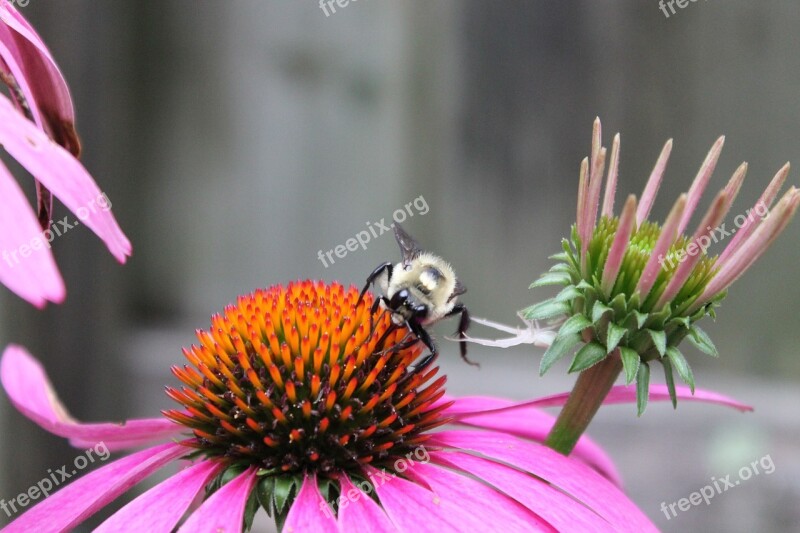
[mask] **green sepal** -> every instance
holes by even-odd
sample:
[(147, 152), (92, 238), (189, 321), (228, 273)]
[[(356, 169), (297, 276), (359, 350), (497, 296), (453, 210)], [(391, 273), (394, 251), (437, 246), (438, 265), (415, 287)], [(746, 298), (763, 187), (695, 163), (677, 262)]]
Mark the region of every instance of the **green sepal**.
[(551, 318), (570, 313), (571, 311), (569, 304), (562, 302), (557, 302), (553, 299), (549, 299), (531, 306), (521, 311), (524, 318), (528, 320), (539, 320)]
[(583, 293), (574, 286), (571, 285), (564, 288), (557, 296), (553, 298), (554, 301), (559, 302), (568, 302), (578, 297), (582, 297)]
[(650, 313), (648, 327), (656, 329), (663, 329), (667, 321), (671, 316), (672, 313), (671, 306), (668, 302), (660, 311), (656, 312)]
[(569, 285), (571, 282), (571, 278), (569, 274), (564, 272), (551, 272), (543, 274), (540, 278), (529, 285), (529, 289), (545, 286), (554, 285)]
[(640, 358), (638, 353), (633, 349), (626, 347), (621, 347), (619, 348), (625, 374), (625, 381), (627, 386), (635, 380), (640, 363)]
[(645, 412), (649, 397), (649, 388), (650, 370), (647, 362), (642, 361), (639, 366), (637, 374), (637, 416), (641, 416)]
[(695, 384), (692, 371), (687, 361), (680, 351), (675, 347), (669, 347), (667, 350), (667, 355), (670, 362), (674, 366), (682, 380), (690, 387), (692, 394), (694, 394)]
[(607, 353), (605, 347), (595, 342), (591, 342), (583, 346), (576, 354), (572, 362), (568, 371), (570, 373), (582, 371), (598, 363), (607, 357)]
[(265, 476), (257, 482), (255, 493), (259, 503), (265, 510), (269, 516), (272, 516), (273, 508), (273, 497), (275, 480), (275, 476)]
[(581, 290), (594, 289), (593, 285), (587, 281), (583, 279), (581, 279), (575, 287)]
[(637, 328), (640, 329), (644, 326), (646, 322), (650, 315), (646, 313), (642, 313), (638, 311), (634, 310), (633, 313), (636, 319), (637, 324)]
[(675, 387), (672, 365), (668, 357), (660, 359), (660, 360), (664, 368), (666, 384), (669, 392), (670, 398), (672, 404), (674, 409), (678, 408), (677, 407), (677, 397)]
[(627, 332), (627, 329), (619, 326), (613, 322), (609, 322), (607, 333), (606, 347), (607, 353), (611, 352), (616, 348), (620, 341)]
[(558, 261), (567, 261), (568, 259), (568, 254), (565, 252), (559, 252), (561, 253), (553, 254), (547, 258), (553, 260)]
[(667, 338), (665, 332), (662, 330), (655, 330), (650, 329), (646, 330), (656, 349), (659, 355), (663, 357), (665, 355), (666, 351)]
[(716, 347), (711, 339), (704, 330), (695, 325), (689, 328), (689, 332), (688, 339), (693, 345), (703, 352), (714, 357), (718, 357), (719, 355)]
[(621, 317), (625, 315), (626, 309), (626, 302), (624, 294), (620, 293), (614, 298), (609, 302), (609, 307), (611, 307), (614, 312), (616, 317)]
[(567, 319), (560, 328), (557, 334), (558, 337), (561, 337), (581, 332), (592, 325), (592, 322), (582, 314), (576, 314)]
[(596, 301), (592, 308), (592, 322), (596, 324), (602, 320), (606, 314), (613, 314), (613, 310), (609, 307), (600, 301)]
[(546, 351), (543, 356), (540, 365), (539, 375), (542, 376), (548, 371), (551, 366), (569, 352), (574, 346), (582, 341), (580, 334), (575, 333), (567, 335), (558, 335), (554, 341)]
[(260, 507), (260, 503), (256, 493), (256, 491), (251, 491), (247, 499), (244, 511), (243, 520), (243, 532), (247, 533), (252, 530), (252, 528), (255, 516)]
[(296, 477), (275, 477), (275, 481), (273, 489), (273, 501), (277, 513), (282, 513), (285, 509), (288, 502), (295, 497), (299, 491), (302, 481)]

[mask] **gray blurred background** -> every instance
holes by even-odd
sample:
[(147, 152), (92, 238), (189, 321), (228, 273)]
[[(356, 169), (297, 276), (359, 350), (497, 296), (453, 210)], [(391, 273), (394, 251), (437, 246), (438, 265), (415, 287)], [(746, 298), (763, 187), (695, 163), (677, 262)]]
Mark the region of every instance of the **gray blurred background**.
[[(171, 404), (162, 391), (193, 332), (242, 292), (307, 276), (359, 285), (376, 264), (399, 255), (389, 233), (325, 267), (317, 257), (419, 197), (428, 208), (405, 221), (407, 231), (452, 262), (470, 292), (463, 298), (474, 315), (515, 324), (514, 311), (550, 295), (525, 289), (545, 269), (574, 218), (579, 161), (588, 154), (592, 120), (602, 117), (606, 146), (621, 131), (620, 194), (639, 193), (666, 138), (674, 137), (675, 147), (653, 216), (662, 220), (678, 193), (686, 190), (710, 145), (720, 133), (728, 137), (711, 189), (720, 188), (743, 159), (751, 163), (748, 177), (730, 218), (751, 206), (775, 171), (787, 160), (800, 161), (800, 58), (798, 46), (800, 3), (780, 1), (693, 2), (666, 18), (655, 1), (546, 1), (359, 0), (326, 16), (315, 1), (145, 1), (32, 0), (22, 10), (47, 41), (73, 90), (86, 165), (112, 201), (115, 214), (135, 246), (133, 258), (122, 268), (84, 227), (59, 238), (53, 247), (69, 291), (66, 303), (39, 312), (1, 289), (0, 341), (22, 344), (43, 361), (62, 399), (77, 419), (97, 421), (156, 415)], [(755, 405), (752, 415), (683, 402), (677, 410), (654, 404), (640, 420), (631, 405), (607, 408), (589, 430), (617, 461), (632, 499), (665, 531), (783, 531), (800, 529), (800, 377), (797, 266), (800, 262), (800, 224), (796, 221), (731, 292), (715, 322), (704, 325), (722, 353), (717, 361), (687, 347), (698, 383)], [(563, 364), (544, 379), (536, 377), (541, 349), (471, 349), (480, 371), (462, 364), (454, 344), (441, 340), (451, 393), (529, 397), (570, 389)], [(0, 394), (0, 498), (12, 498), (78, 453), (20, 416)], [(776, 468), (667, 521), (660, 502), (669, 504), (767, 455)], [(449, 322), (434, 329), (440, 339), (455, 326)], [(495, 335), (476, 326), (475, 335)]]

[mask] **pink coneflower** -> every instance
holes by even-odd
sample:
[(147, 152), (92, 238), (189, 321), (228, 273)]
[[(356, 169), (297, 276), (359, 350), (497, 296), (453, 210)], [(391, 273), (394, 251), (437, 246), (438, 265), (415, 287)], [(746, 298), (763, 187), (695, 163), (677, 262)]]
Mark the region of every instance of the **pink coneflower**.
[[(679, 196), (663, 225), (647, 220), (672, 148), (672, 140), (666, 143), (655, 165), (639, 202), (634, 195), (628, 196), (618, 217), (613, 211), (620, 149), (619, 134), (613, 140), (604, 197), (600, 202), (606, 164), (606, 149), (601, 146), (601, 127), (599, 119), (594, 124), (591, 157), (582, 160), (579, 183), (577, 217), (570, 239), (563, 239), (563, 252), (552, 257), (561, 261), (530, 286), (564, 285), (558, 296), (522, 310), (521, 316), (530, 325), (523, 335), (544, 334), (535, 328), (535, 320), (554, 319), (563, 321), (540, 365), (542, 375), (559, 359), (576, 351), (568, 371), (581, 372), (603, 362), (618, 368), (606, 376), (611, 378), (623, 370), (628, 384), (636, 379), (639, 390), (638, 410), (641, 415), (646, 405), (651, 362), (662, 363), (674, 405), (676, 401), (673, 370), (693, 389), (693, 374), (678, 346), (685, 337), (706, 354), (717, 356), (716, 348), (697, 322), (707, 315), (715, 316), (715, 309), (727, 293), (727, 288), (767, 249), (788, 224), (800, 203), (800, 193), (794, 186), (770, 209), (789, 171), (788, 163), (779, 170), (753, 208), (737, 215), (727, 227), (724, 222), (743, 181), (748, 165), (743, 163), (712, 202), (693, 232), (685, 232), (715, 167), (725, 139), (721, 136), (713, 145), (688, 192)], [(725, 249), (718, 257), (706, 252), (710, 245), (724, 241)], [(505, 346), (528, 341), (521, 335), (501, 341)]]
[[(181, 440), (151, 447), (103, 466), (48, 497), (16, 519), (6, 531), (63, 531), (74, 527), (156, 470), (181, 459), (187, 467), (124, 506), (99, 527), (98, 531), (169, 531), (181, 524), (181, 531), (240, 531), (249, 527), (258, 508), (263, 506), (285, 531), (463, 531), (493, 529), (500, 531), (651, 531), (655, 528), (618, 488), (616, 470), (603, 452), (588, 439), (582, 438), (569, 459), (540, 444), (554, 419), (535, 408), (537, 401), (520, 404), (493, 398), (447, 398), (436, 366), (412, 368), (423, 348), (381, 310), (370, 316), (371, 294), (357, 308), (358, 288), (307, 281), (255, 291), (213, 317), (211, 329), (197, 332), (199, 344), (183, 351), (190, 364), (172, 370), (184, 386), (166, 390), (181, 408), (164, 412), (167, 418), (134, 420), (121, 424), (81, 424), (70, 418), (58, 401), (40, 365), (20, 347), (7, 347), (0, 369), (3, 384), (16, 408), (37, 424), (83, 448), (102, 442), (111, 450), (145, 445), (170, 436)], [(746, 408), (726, 398), (698, 391), (696, 399)], [(622, 386), (609, 397), (610, 402), (632, 401), (636, 393)], [(542, 405), (562, 405), (567, 395), (540, 399)], [(654, 396), (668, 397), (666, 391), (654, 391)]]
[[(0, 145), (35, 178), (39, 214), (34, 214), (23, 192), (5, 165), (0, 160), (0, 256), (0, 281), (24, 299), (40, 307), (48, 301), (61, 302), (65, 295), (64, 286), (50, 250), (50, 243), (61, 231), (79, 223), (88, 226), (104, 241), (113, 255), (122, 263), (130, 253), (131, 246), (110, 212), (110, 204), (87, 171), (76, 159), (80, 151), (80, 145), (74, 127), (74, 112), (68, 88), (48, 49), (34, 30), (8, 1), (0, 0), (0, 82), (7, 86), (10, 98), (0, 94)], [(64, 224), (52, 220), (52, 194), (62, 201), (79, 219), (64, 220)]]

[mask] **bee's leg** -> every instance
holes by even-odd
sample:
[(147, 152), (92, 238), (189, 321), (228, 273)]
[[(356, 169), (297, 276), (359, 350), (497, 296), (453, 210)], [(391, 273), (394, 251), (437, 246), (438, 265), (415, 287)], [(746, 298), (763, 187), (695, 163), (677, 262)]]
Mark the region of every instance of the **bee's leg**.
[(366, 281), (365, 285), (360, 293), (356, 304), (356, 308), (361, 301), (364, 295), (370, 286), (375, 280), (379, 276), (385, 271), (387, 271), (390, 280), (392, 275), (393, 270), (393, 266), (391, 262), (385, 262), (378, 266), (368, 277)]
[[(444, 316), (449, 317), (460, 313), (461, 314), (458, 327), (456, 334), (460, 339), (464, 339), (466, 336), (466, 331), (469, 329), (471, 322), (470, 316), (467, 309), (463, 304), (460, 303), (455, 305), (453, 309)], [(463, 360), (469, 364), (475, 366), (480, 366), (479, 364), (469, 360), (467, 357), (467, 343), (462, 340), (460, 344), (460, 353)]]
[(413, 372), (416, 373), (423, 370), (432, 363), (434, 359), (438, 356), (438, 351), (436, 346), (429, 334), (420, 323), (414, 320), (411, 320), (407, 322), (409, 328), (417, 337), (430, 351), (430, 353), (414, 366)]

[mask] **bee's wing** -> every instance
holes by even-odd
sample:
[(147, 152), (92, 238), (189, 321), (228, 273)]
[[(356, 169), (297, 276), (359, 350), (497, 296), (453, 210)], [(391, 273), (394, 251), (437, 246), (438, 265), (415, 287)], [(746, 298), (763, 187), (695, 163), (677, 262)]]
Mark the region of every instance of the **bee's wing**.
[(467, 289), (460, 280), (456, 279), (455, 284), (455, 286), (453, 292), (451, 296), (452, 297), (458, 296), (467, 292)]
[(399, 223), (395, 223), (394, 228), (394, 234), (401, 251), (403, 265), (406, 267), (410, 265), (412, 261), (418, 257), (423, 250), (419, 244), (401, 227)]

